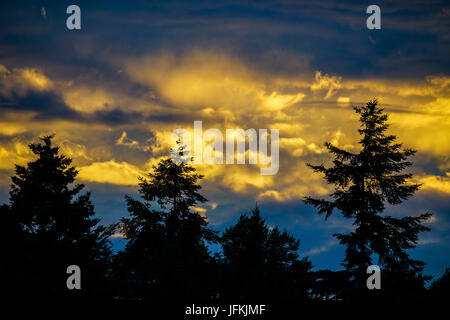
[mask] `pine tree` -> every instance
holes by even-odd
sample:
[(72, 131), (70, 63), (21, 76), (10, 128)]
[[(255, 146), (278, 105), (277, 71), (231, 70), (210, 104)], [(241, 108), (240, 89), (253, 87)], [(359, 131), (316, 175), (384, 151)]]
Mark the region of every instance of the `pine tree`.
[(378, 264), (381, 268), (384, 282), (384, 293), (395, 295), (402, 289), (402, 293), (422, 291), (425, 279), (421, 274), (424, 263), (410, 258), (406, 250), (415, 247), (420, 232), (430, 230), (421, 224), (432, 216), (428, 213), (413, 217), (396, 218), (380, 214), (385, 210), (385, 204), (398, 205), (410, 197), (419, 189), (420, 185), (408, 182), (413, 174), (401, 172), (413, 164), (406, 160), (417, 151), (406, 148), (395, 142), (396, 136), (384, 134), (389, 126), (387, 122), (388, 117), (375, 99), (370, 101), (363, 107), (353, 108), (360, 116), (361, 127), (358, 131), (362, 137), (359, 142), (362, 150), (358, 153), (352, 153), (337, 147), (328, 142), (324, 144), (334, 157), (332, 166), (328, 168), (323, 165), (307, 165), (317, 172), (323, 173), (327, 182), (336, 186), (330, 196), (331, 200), (306, 197), (304, 202), (317, 208), (319, 214), (325, 214), (325, 220), (337, 209), (346, 218), (352, 219), (355, 230), (347, 234), (339, 234), (335, 235), (346, 248), (346, 256), (344, 262), (349, 277), (357, 293), (366, 292), (365, 282), (367, 278), (366, 269), (372, 264), (373, 254), (378, 255)]
[(298, 250), (300, 242), (287, 232), (280, 232), (278, 227), (270, 228), (260, 214), (259, 208), (255, 207), (250, 216), (241, 215), (237, 223), (226, 229), (221, 238), (221, 242), (223, 250), (225, 270), (223, 285), (226, 298), (260, 298), (276, 300), (305, 298), (312, 283), (309, 271), (312, 267), (307, 258), (299, 259)]
[(9, 280), (10, 290), (14, 290), (21, 294), (36, 292), (40, 295), (53, 294), (60, 296), (69, 292), (66, 286), (66, 270), (69, 265), (77, 265), (82, 269), (82, 294), (94, 294), (103, 289), (109, 267), (110, 249), (108, 238), (111, 233), (111, 229), (98, 225), (99, 220), (94, 218), (94, 208), (90, 198), (90, 193), (80, 194), (85, 185), (74, 183), (78, 171), (71, 165), (72, 160), (59, 152), (59, 148), (52, 144), (52, 135), (41, 138), (42, 143), (34, 143), (29, 146), (31, 150), (38, 158), (24, 166), (16, 165), (16, 174), (12, 178), (9, 204), (2, 207), (1, 214), (9, 229), (5, 236), (7, 243), (1, 242), (6, 258), (3, 266), (10, 276)]
[(137, 297), (177, 298), (188, 297), (194, 297), (207, 298), (213, 293), (210, 287), (214, 260), (208, 254), (207, 243), (216, 241), (216, 234), (209, 229), (206, 219), (191, 209), (200, 203), (207, 201), (198, 191), (202, 188), (198, 183), (202, 176), (196, 173), (193, 167), (183, 162), (177, 164), (168, 158), (160, 161), (157, 165), (153, 166), (153, 172), (149, 173), (148, 178), (140, 178), (139, 191), (144, 201), (138, 201), (126, 195), (126, 200), (131, 217), (122, 219), (121, 228), (128, 242), (124, 251), (118, 254), (117, 261), (117, 277), (122, 280), (124, 290), (119, 294)]

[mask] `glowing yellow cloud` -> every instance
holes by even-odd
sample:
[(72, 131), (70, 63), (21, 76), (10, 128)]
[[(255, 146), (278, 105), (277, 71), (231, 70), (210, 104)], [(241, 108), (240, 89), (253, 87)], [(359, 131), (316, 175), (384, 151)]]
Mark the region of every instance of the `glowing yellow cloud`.
[(219, 108), (225, 108), (234, 112), (241, 113), (247, 110), (273, 111), (282, 109), (300, 101), (304, 97), (304, 93), (286, 94), (277, 91), (266, 86), (267, 76), (248, 67), (238, 60), (219, 54), (199, 51), (195, 51), (178, 60), (169, 54), (135, 60), (127, 62), (126, 67), (127, 71), (132, 78), (157, 89), (161, 95), (175, 105), (196, 109), (203, 109), (206, 113)]
[(0, 64), (0, 93), (5, 96), (9, 96), (13, 91), (17, 94), (22, 95), (26, 93), (30, 89), (38, 91), (50, 90), (53, 86), (53, 81), (42, 73), (40, 70), (33, 68), (16, 68), (9, 70), (5, 66)]
[(205, 214), (207, 211), (207, 209), (201, 207), (197, 207), (191, 206), (189, 209), (196, 212), (203, 214)]
[(7, 147), (0, 146), (0, 169), (13, 170), (16, 164), (21, 165), (25, 165), (28, 161), (32, 160), (33, 156), (32, 152), (30, 151), (27, 145), (19, 141), (11, 142)]
[(27, 131), (25, 126), (21, 126), (19, 125), (2, 122), (0, 122), (0, 134), (6, 135), (9, 136), (13, 136)]
[(121, 162), (119, 163), (113, 160), (105, 162), (94, 162), (87, 166), (83, 166), (79, 168), (79, 173), (78, 177), (82, 180), (87, 181), (101, 183), (107, 183), (121, 185), (136, 185), (138, 182), (138, 176), (144, 176), (145, 172), (134, 166), (126, 162)]
[(111, 109), (114, 99), (109, 93), (103, 90), (98, 88), (93, 88), (80, 87), (76, 88), (69, 89), (65, 94), (65, 101), (69, 106), (75, 110), (82, 112), (95, 112), (95, 111)]
[[(102, 83), (65, 84), (47, 76), (37, 68), (9, 69), (0, 65), (0, 94), (23, 93), (29, 90), (51, 90), (61, 95), (70, 107), (82, 113), (119, 109), (124, 112), (140, 112), (151, 119), (144, 123), (128, 124), (83, 123), (69, 120), (51, 120), (33, 119), (34, 114), (3, 116), (0, 122), (0, 134), (13, 138), (26, 135), (35, 137), (52, 130), (65, 153), (74, 158), (74, 164), (80, 168), (79, 176), (83, 181), (124, 185), (136, 185), (138, 175), (143, 175), (160, 159), (170, 155), (172, 131), (178, 128), (185, 128), (193, 134), (193, 120), (203, 120), (203, 131), (215, 127), (225, 133), (226, 128), (280, 129), (280, 170), (276, 176), (260, 176), (259, 166), (241, 165), (195, 165), (209, 186), (219, 186), (263, 200), (274, 201), (288, 201), (312, 194), (327, 194), (329, 190), (323, 179), (305, 166), (305, 162), (327, 163), (331, 158), (322, 144), (327, 141), (353, 152), (358, 150), (358, 117), (351, 108), (350, 102), (360, 106), (372, 97), (380, 97), (380, 103), (390, 114), (390, 133), (397, 135), (399, 141), (432, 159), (440, 171), (450, 171), (450, 77), (443, 76), (420, 79), (347, 78), (319, 71), (312, 73), (307, 70), (298, 75), (271, 74), (225, 54), (197, 50), (178, 57), (169, 53), (148, 56), (123, 62), (124, 70), (131, 80), (148, 87), (148, 92), (140, 97), (124, 90), (114, 90)], [(13, 163), (24, 163), (30, 156), (25, 143), (18, 150), (13, 143), (1, 142), (0, 147), (0, 169), (13, 170)], [(418, 181), (424, 183), (423, 190), (448, 194), (450, 189), (447, 177), (423, 174)], [(148, 160), (144, 165), (136, 165), (135, 152), (144, 152)], [(133, 132), (152, 132), (151, 142), (142, 140)], [(159, 121), (156, 116), (168, 114), (165, 121)], [(132, 148), (131, 152), (124, 152), (127, 147)]]
[(123, 233), (119, 232), (120, 233), (116, 233), (110, 236), (110, 238), (114, 239), (119, 238), (125, 238), (125, 235)]
[(310, 87), (311, 91), (315, 91), (323, 89), (327, 89), (327, 92), (324, 98), (325, 99), (327, 99), (332, 96), (335, 92), (335, 90), (340, 88), (341, 86), (341, 77), (334, 76), (330, 76), (326, 74), (324, 76), (320, 71), (316, 71), (315, 76), (315, 81)]
[(421, 190), (428, 191), (436, 191), (441, 193), (450, 194), (450, 172), (446, 172), (446, 176), (438, 176), (434, 175), (419, 177), (416, 181), (423, 184), (421, 188)]
[(350, 102), (350, 98), (348, 97), (338, 97), (337, 102), (339, 103), (346, 104)]
[(52, 87), (52, 81), (40, 72), (35, 69), (19, 69), (18, 71), (18, 75), (33, 88), (39, 90), (46, 90)]
[(272, 111), (281, 110), (296, 103), (300, 101), (304, 98), (305, 94), (300, 93), (294, 94), (279, 94), (276, 92), (272, 92), (269, 96), (265, 95), (260, 96), (262, 104), (263, 110), (268, 111)]

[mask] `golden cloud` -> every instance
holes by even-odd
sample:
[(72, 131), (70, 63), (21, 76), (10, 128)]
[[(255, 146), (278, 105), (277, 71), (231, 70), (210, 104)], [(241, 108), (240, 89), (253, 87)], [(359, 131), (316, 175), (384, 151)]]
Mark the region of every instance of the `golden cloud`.
[(79, 168), (79, 173), (78, 178), (84, 181), (113, 184), (120, 185), (137, 185), (139, 176), (144, 176), (145, 172), (134, 166), (126, 162), (117, 162), (113, 160), (103, 162), (94, 162), (87, 166), (83, 166)]
[[(37, 69), (27, 68), (10, 70), (0, 65), (1, 94), (29, 90), (53, 90), (61, 95), (70, 107), (82, 113), (119, 109), (124, 112), (140, 112), (151, 119), (142, 123), (108, 125), (99, 122), (86, 124), (68, 120), (35, 120), (32, 114), (22, 113), (22, 117), (1, 115), (0, 134), (13, 138), (28, 134), (39, 135), (51, 128), (66, 153), (74, 158), (80, 170), (79, 176), (83, 181), (124, 185), (136, 185), (138, 177), (163, 157), (169, 156), (172, 145), (171, 133), (178, 128), (185, 128), (192, 133), (194, 120), (203, 120), (204, 129), (216, 128), (224, 132), (226, 128), (280, 129), (280, 170), (276, 176), (261, 176), (258, 165), (195, 165), (210, 185), (224, 187), (236, 192), (271, 201), (290, 201), (311, 194), (326, 194), (330, 191), (321, 177), (305, 166), (305, 162), (318, 163), (330, 161), (330, 157), (322, 145), (326, 140), (350, 151), (358, 151), (358, 118), (350, 107), (350, 103), (362, 104), (372, 97), (379, 97), (381, 105), (390, 113), (391, 133), (399, 136), (399, 141), (433, 159), (441, 171), (446, 172), (450, 169), (450, 107), (450, 77), (428, 77), (422, 80), (369, 78), (353, 79), (317, 71), (294, 75), (272, 74), (248, 65), (233, 56), (197, 50), (178, 57), (167, 52), (123, 61), (123, 67), (130, 80), (148, 86), (148, 92), (140, 97), (124, 90), (115, 90), (102, 83), (62, 84), (56, 79), (52, 80)], [(0, 168), (12, 170), (15, 162), (23, 163), (28, 157), (25, 143), (18, 149), (11, 143), (1, 143), (0, 148)], [(448, 176), (424, 175), (420, 177), (424, 190), (449, 193)], [(134, 129), (154, 133), (150, 144), (128, 134)], [(139, 167), (133, 154), (144, 151), (149, 160)], [(169, 112), (176, 120), (159, 121), (151, 117)], [(124, 147), (129, 147), (129, 153), (123, 154)]]
[(328, 90), (326, 94), (323, 99), (327, 99), (334, 95), (335, 91), (341, 87), (341, 84), (342, 78), (337, 76), (329, 76), (328, 74), (322, 75), (321, 71), (316, 71), (315, 76), (315, 83), (311, 84), (310, 88), (312, 91), (316, 91), (324, 89)]
[(22, 165), (26, 165), (26, 163), (32, 159), (33, 155), (27, 145), (22, 142), (18, 141), (14, 141), (5, 146), (0, 146), (0, 169), (7, 170), (12, 170), (15, 168), (15, 164)]
[(68, 89), (64, 94), (64, 99), (68, 106), (77, 111), (82, 112), (93, 112), (103, 110), (107, 110), (111, 109), (114, 102), (114, 97), (108, 92), (100, 88), (89, 88), (81, 86)]
[(304, 94), (300, 92), (293, 94), (285, 94), (267, 86), (266, 81), (271, 80), (267, 75), (245, 66), (242, 62), (222, 54), (199, 51), (194, 51), (179, 59), (170, 54), (163, 54), (156, 56), (151, 56), (126, 62), (126, 70), (131, 78), (156, 89), (162, 97), (178, 107), (185, 107), (196, 110), (202, 110), (207, 113), (220, 109), (225, 109), (239, 114), (251, 110), (258, 110), (262, 112), (281, 110), (303, 100)]
[(425, 191), (440, 192), (438, 193), (450, 194), (450, 172), (446, 172), (446, 175), (444, 176), (429, 175), (416, 178), (417, 183), (422, 183), (421, 190)]
[(43, 74), (43, 72), (35, 68), (15, 68), (11, 70), (0, 64), (0, 94), (6, 96), (10, 96), (13, 92), (20, 95), (23, 95), (29, 90), (43, 91), (51, 89), (53, 86), (53, 81)]

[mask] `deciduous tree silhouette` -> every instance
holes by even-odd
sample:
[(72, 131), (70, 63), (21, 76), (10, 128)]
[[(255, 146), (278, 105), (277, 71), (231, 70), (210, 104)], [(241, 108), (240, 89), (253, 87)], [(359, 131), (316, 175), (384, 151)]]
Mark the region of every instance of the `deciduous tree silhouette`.
[(39, 157), (25, 166), (16, 165), (16, 174), (12, 178), (9, 204), (1, 207), (1, 218), (5, 225), (1, 237), (0, 244), (3, 257), (1, 264), (2, 272), (10, 291), (15, 291), (22, 296), (35, 293), (40, 297), (47, 294), (53, 294), (60, 297), (68, 293), (66, 285), (66, 270), (69, 265), (78, 265), (82, 270), (82, 291), (77, 294), (99, 294), (105, 286), (105, 276), (109, 270), (110, 248), (108, 238), (111, 233), (111, 229), (98, 225), (99, 220), (92, 217), (95, 212), (88, 193), (80, 194), (84, 186), (80, 184), (74, 184), (77, 171), (71, 164), (72, 160), (59, 152), (59, 148), (52, 143), (52, 135), (41, 138), (41, 143), (30, 144), (30, 150)]
[(205, 242), (216, 242), (216, 234), (208, 228), (206, 219), (191, 209), (200, 203), (207, 201), (198, 191), (202, 188), (198, 183), (202, 176), (196, 173), (193, 167), (182, 162), (177, 164), (169, 158), (160, 161), (157, 165), (153, 166), (153, 172), (149, 173), (148, 178), (140, 178), (139, 189), (143, 201), (136, 200), (126, 195), (126, 200), (131, 217), (122, 219), (121, 228), (128, 242), (124, 251), (119, 253), (116, 260), (116, 276), (124, 285), (119, 295), (137, 298), (144, 298), (148, 297), (180, 299), (184, 297), (195, 298), (207, 298), (213, 293), (211, 285), (214, 261), (210, 256)]
[(223, 250), (225, 268), (224, 273), (224, 283), (225, 297), (229, 299), (237, 298), (252, 299), (257, 298), (273, 300), (296, 299), (306, 298), (308, 289), (312, 286), (312, 278), (309, 272), (312, 266), (307, 258), (299, 259), (298, 253), (299, 241), (287, 232), (280, 232), (278, 227), (270, 228), (260, 214), (259, 208), (255, 207), (250, 216), (242, 215), (235, 225), (226, 229), (221, 238)]
[(333, 156), (333, 166), (328, 168), (323, 165), (307, 165), (317, 172), (323, 173), (327, 182), (335, 186), (334, 192), (330, 194), (330, 200), (306, 197), (304, 202), (317, 208), (319, 214), (325, 214), (325, 218), (329, 217), (336, 208), (344, 217), (352, 219), (355, 230), (347, 234), (339, 234), (335, 235), (346, 248), (346, 256), (344, 262), (349, 278), (353, 283), (357, 296), (367, 291), (365, 282), (367, 278), (366, 267), (372, 264), (373, 253), (378, 256), (378, 264), (382, 269), (383, 293), (396, 297), (421, 294), (424, 292), (423, 262), (411, 259), (405, 250), (415, 247), (420, 232), (430, 230), (421, 224), (431, 217), (429, 213), (414, 217), (395, 218), (381, 215), (386, 203), (396, 205), (409, 198), (421, 185), (407, 182), (413, 175), (401, 171), (412, 164), (406, 159), (416, 153), (412, 149), (403, 149), (401, 144), (395, 142), (396, 136), (384, 134), (388, 128), (387, 117), (375, 98), (363, 107), (355, 107), (355, 111), (360, 115), (361, 129), (357, 130), (362, 137), (359, 142), (362, 147), (360, 153), (353, 153), (339, 148), (328, 142), (324, 144)]

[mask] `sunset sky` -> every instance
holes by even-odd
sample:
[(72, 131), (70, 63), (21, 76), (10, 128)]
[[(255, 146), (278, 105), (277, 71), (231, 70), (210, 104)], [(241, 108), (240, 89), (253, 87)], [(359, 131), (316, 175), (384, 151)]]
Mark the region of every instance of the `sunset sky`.
[[(193, 129), (194, 120), (202, 120), (204, 129), (217, 128), (224, 132), (228, 128), (280, 129), (280, 166), (277, 175), (262, 176), (257, 165), (195, 165), (204, 176), (202, 192), (210, 201), (196, 209), (207, 217), (211, 227), (221, 230), (233, 223), (240, 214), (248, 212), (257, 202), (269, 224), (290, 232), (300, 239), (300, 256), (308, 255), (316, 268), (340, 269), (345, 250), (331, 234), (352, 230), (351, 223), (336, 214), (326, 221), (300, 200), (305, 196), (325, 196), (331, 189), (319, 174), (313, 173), (304, 163), (330, 163), (330, 157), (323, 145), (326, 140), (353, 152), (358, 152), (358, 118), (352, 108), (376, 97), (389, 114), (390, 132), (407, 147), (419, 150), (409, 171), (415, 174), (413, 181), (423, 183), (421, 190), (410, 200), (398, 206), (388, 206), (386, 213), (398, 217), (431, 211), (434, 215), (427, 224), (433, 231), (421, 234), (418, 247), (411, 251), (412, 256), (427, 262), (425, 273), (439, 277), (450, 264), (450, 6), (447, 1), (376, 1), (381, 10), (381, 30), (367, 30), (366, 23), (368, 2), (342, 1), (234, 1), (91, 1), (2, 1), (0, 5), (0, 202), (6, 202), (15, 164), (24, 164), (34, 158), (26, 145), (43, 135), (55, 134), (55, 141), (79, 170), (79, 179), (92, 194), (97, 214), (106, 225), (127, 215), (124, 194), (136, 195), (138, 176), (144, 176), (158, 160), (170, 155), (171, 133), (178, 128)], [(72, 3), (81, 7), (81, 30), (68, 30), (66, 9)], [(124, 245), (118, 234), (112, 241), (117, 249)]]

